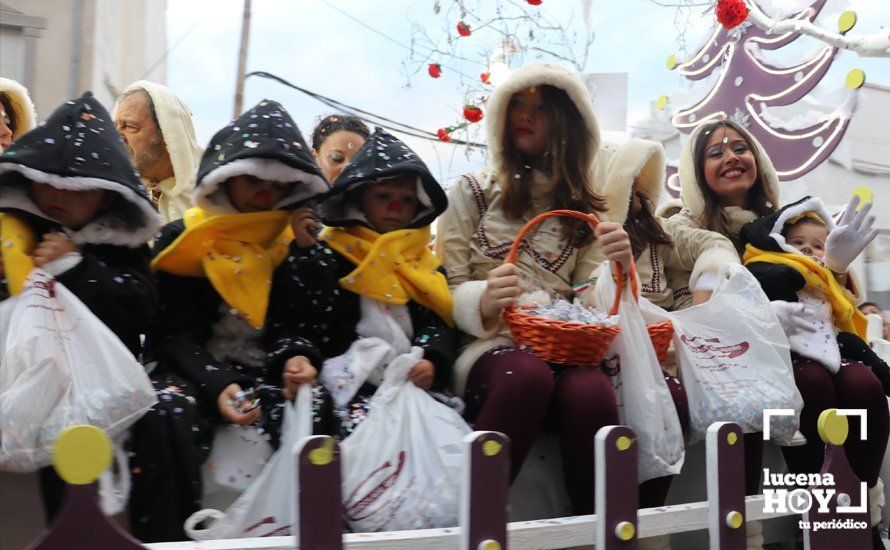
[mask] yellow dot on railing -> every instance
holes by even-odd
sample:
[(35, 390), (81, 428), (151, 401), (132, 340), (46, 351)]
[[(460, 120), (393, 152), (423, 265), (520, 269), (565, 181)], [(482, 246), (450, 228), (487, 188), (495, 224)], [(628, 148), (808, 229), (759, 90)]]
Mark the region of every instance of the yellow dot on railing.
[(857, 16), (855, 12), (849, 10), (844, 12), (839, 16), (838, 21), (838, 29), (842, 34), (847, 32), (853, 28), (857, 22)]
[(818, 433), (821, 439), (826, 443), (838, 446), (843, 445), (847, 438), (849, 433), (849, 425), (846, 417), (837, 414), (837, 409), (833, 408), (822, 411), (818, 419), (817, 424)]
[(59, 435), (54, 443), (52, 460), (56, 470), (61, 478), (68, 483), (74, 485), (84, 485), (93, 483), (112, 461), (112, 445), (107, 435), (100, 429), (93, 426), (79, 425), (66, 428)]
[(313, 465), (322, 466), (329, 464), (333, 461), (333, 439), (328, 439), (323, 442), (321, 446), (314, 449), (309, 452), (309, 460)]
[(727, 436), (727, 441), (730, 446), (732, 446), (736, 444), (738, 440), (738, 436), (736, 432), (729, 432)]
[(502, 444), (497, 441), (493, 440), (488, 440), (483, 443), (482, 449), (485, 456), (491, 457), (496, 455), (500, 452), (502, 448)]
[(743, 523), (744, 518), (742, 513), (738, 511), (732, 511), (727, 514), (725, 520), (727, 526), (732, 529), (737, 529), (741, 527)]
[(636, 532), (635, 526), (633, 523), (626, 521), (622, 521), (616, 525), (615, 530), (615, 535), (619, 540), (624, 541), (628, 541), (632, 540), (635, 536)]
[(865, 81), (865, 74), (862, 70), (857, 68), (852, 70), (848, 72), (845, 81), (845, 86), (849, 89), (856, 89), (860, 88), (864, 85)]
[(677, 59), (675, 54), (671, 54), (668, 58), (666, 64), (667, 69), (669, 70), (673, 70), (677, 67), (678, 63)]
[(632, 445), (632, 441), (629, 437), (625, 436), (619, 436), (616, 441), (616, 448), (620, 451), (625, 451), (629, 449)]
[(478, 550), (501, 550), (501, 545), (498, 541), (489, 539), (479, 543)]
[(663, 110), (666, 106), (669, 98), (665, 95), (660, 95), (656, 101), (656, 108), (659, 110)]

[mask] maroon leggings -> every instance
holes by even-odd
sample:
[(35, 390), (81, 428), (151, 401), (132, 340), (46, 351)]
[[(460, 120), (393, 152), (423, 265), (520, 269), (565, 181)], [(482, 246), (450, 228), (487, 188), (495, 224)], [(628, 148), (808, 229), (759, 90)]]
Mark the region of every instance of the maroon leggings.
[[(594, 368), (552, 366), (529, 352), (507, 347), (490, 350), (476, 361), (470, 372), (466, 389), (467, 417), (477, 430), (491, 430), (505, 433), (511, 440), (511, 481), (516, 478), (537, 434), (547, 419), (559, 436), (563, 465), (565, 484), (575, 515), (594, 513), (594, 436), (602, 426), (619, 424), (616, 399), (611, 383), (604, 373)], [(641, 505), (656, 506), (663, 504), (670, 482), (670, 477), (649, 480), (641, 485)], [(688, 410), (682, 385), (674, 379), (668, 383), (684, 428), (688, 420)]]
[(845, 360), (837, 374), (832, 374), (818, 362), (798, 358), (794, 361), (793, 368), (796, 384), (803, 398), (804, 406), (801, 414), (800, 431), (807, 439), (807, 444), (799, 447), (783, 447), (783, 453), (790, 471), (796, 473), (816, 473), (820, 471), (824, 458), (824, 444), (818, 435), (817, 421), (821, 412), (830, 408), (855, 408), (867, 410), (867, 441), (859, 441), (860, 421), (856, 416), (847, 417), (849, 422), (849, 435), (844, 447), (849, 462), (855, 474), (871, 488), (876, 483), (890, 432), (890, 415), (881, 383), (871, 370), (859, 362)]

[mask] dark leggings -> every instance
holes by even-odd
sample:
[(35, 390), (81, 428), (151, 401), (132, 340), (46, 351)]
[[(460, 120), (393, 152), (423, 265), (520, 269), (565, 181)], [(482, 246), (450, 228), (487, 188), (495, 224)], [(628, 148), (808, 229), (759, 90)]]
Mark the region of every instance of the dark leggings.
[[(511, 481), (516, 478), (531, 447), (549, 412), (549, 419), (559, 437), (563, 463), (565, 484), (574, 514), (589, 514), (594, 512), (594, 436), (602, 426), (619, 424), (616, 399), (610, 380), (599, 369), (578, 367), (553, 367), (530, 353), (512, 348), (498, 348), (485, 353), (472, 367), (466, 387), (467, 417), (477, 430), (491, 430), (505, 433), (511, 440)], [(669, 477), (651, 480), (641, 485), (641, 501), (655, 506), (662, 505), (671, 481)], [(668, 384), (680, 412), (681, 423), (688, 423), (688, 411), (685, 405), (685, 395), (679, 382)]]
[(860, 421), (858, 416), (848, 416), (849, 435), (844, 446), (847, 458), (855, 474), (870, 487), (874, 486), (878, 477), (890, 430), (890, 416), (882, 385), (872, 371), (857, 361), (844, 360), (838, 374), (832, 374), (818, 362), (798, 358), (794, 360), (793, 368), (796, 384), (803, 398), (804, 405), (801, 415), (800, 430), (807, 439), (807, 444), (799, 447), (782, 447), (783, 453), (790, 471), (796, 473), (816, 473), (820, 471), (824, 458), (824, 444), (818, 434), (817, 421), (821, 412), (830, 408), (858, 408), (867, 410), (867, 441), (859, 440)]

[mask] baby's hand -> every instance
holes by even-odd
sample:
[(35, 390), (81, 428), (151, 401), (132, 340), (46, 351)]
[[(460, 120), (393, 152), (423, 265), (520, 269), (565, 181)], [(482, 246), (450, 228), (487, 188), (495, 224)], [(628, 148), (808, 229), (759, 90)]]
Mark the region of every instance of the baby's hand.
[(38, 244), (33, 253), (33, 260), (36, 267), (41, 267), (47, 263), (62, 256), (67, 253), (77, 251), (75, 246), (68, 237), (60, 233), (48, 233), (43, 235), (43, 240)]
[(294, 211), (294, 213), (291, 218), (291, 226), (298, 247), (305, 248), (312, 246), (317, 242), (317, 234), (319, 227), (316, 213), (313, 208), (303, 207)]
[(418, 387), (424, 390), (429, 390), (431, 387), (434, 379), (435, 367), (430, 360), (422, 359), (414, 365), (409, 373), (408, 378), (412, 382)]
[(286, 361), (282, 377), (284, 386), (282, 390), (283, 395), (289, 400), (293, 401), (301, 384), (314, 384), (317, 376), (317, 370), (305, 356), (295, 356)]

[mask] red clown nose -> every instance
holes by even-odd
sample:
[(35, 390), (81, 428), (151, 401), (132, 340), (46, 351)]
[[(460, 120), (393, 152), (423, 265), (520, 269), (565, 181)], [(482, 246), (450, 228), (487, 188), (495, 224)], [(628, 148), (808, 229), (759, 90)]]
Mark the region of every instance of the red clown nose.
[(403, 208), (402, 204), (398, 201), (396, 200), (392, 200), (387, 207), (388, 210), (391, 210), (397, 212), (401, 212)]

